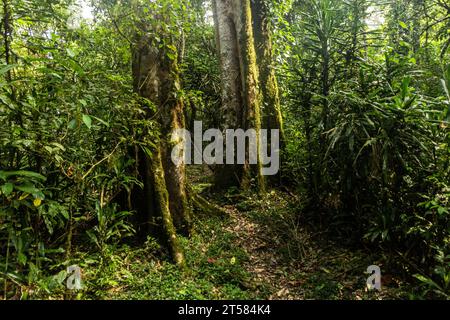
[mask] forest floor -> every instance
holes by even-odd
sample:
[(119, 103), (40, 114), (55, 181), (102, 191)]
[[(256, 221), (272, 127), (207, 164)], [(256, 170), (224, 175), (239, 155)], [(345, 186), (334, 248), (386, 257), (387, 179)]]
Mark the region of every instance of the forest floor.
[[(182, 279), (180, 288), (168, 289), (168, 296), (161, 295), (160, 298), (175, 298), (180, 297), (176, 292), (181, 293), (182, 298), (191, 298), (238, 299), (242, 298), (261, 299), (392, 299), (406, 297), (404, 285), (401, 280), (391, 275), (383, 275), (383, 290), (379, 292), (368, 292), (366, 288), (366, 280), (368, 276), (365, 272), (369, 265), (376, 264), (383, 268), (380, 258), (368, 252), (349, 248), (310, 231), (298, 222), (298, 199), (290, 192), (272, 191), (262, 200), (256, 194), (243, 196), (241, 190), (231, 190), (223, 194), (204, 194), (209, 200), (223, 208), (228, 216), (220, 217), (197, 216), (194, 229), (195, 234), (192, 240), (184, 242), (189, 270), (188, 276), (179, 275)], [(195, 167), (190, 169), (190, 181), (199, 193), (209, 188), (211, 172), (205, 167)], [(153, 298), (145, 293), (144, 298)]]
[[(253, 292), (258, 298), (287, 300), (294, 299), (397, 299), (406, 297), (404, 284), (400, 279), (388, 274), (382, 277), (383, 287), (382, 292), (369, 292), (366, 288), (366, 282), (369, 275), (365, 273), (369, 266), (375, 264), (383, 266), (379, 258), (369, 252), (347, 248), (336, 242), (308, 230), (307, 226), (301, 226), (298, 217), (299, 200), (293, 193), (273, 190), (262, 200), (256, 194), (244, 196), (236, 190), (219, 197), (215, 196), (216, 200), (229, 215), (229, 219), (223, 226), (223, 230), (234, 235), (234, 245), (244, 251), (247, 258), (243, 266), (250, 276), (246, 281), (252, 283)], [(209, 172), (204, 166), (191, 171), (191, 177), (200, 189)]]
[[(262, 201), (254, 199), (247, 199), (236, 206), (232, 205), (224, 206), (230, 217), (229, 221), (223, 229), (235, 235), (234, 245), (246, 253), (247, 259), (243, 266), (250, 276), (247, 282), (251, 282), (255, 289), (254, 294), (258, 297), (266, 299), (296, 300), (301, 299), (391, 299), (403, 297), (404, 293), (401, 289), (401, 281), (390, 275), (382, 277), (384, 284), (382, 292), (368, 292), (366, 288), (366, 281), (368, 276), (365, 272), (368, 266), (374, 264), (374, 257), (360, 250), (353, 250), (342, 246), (335, 242), (329, 242), (299, 226), (293, 214), (295, 210), (291, 210), (292, 203), (289, 195), (281, 192), (272, 192), (268, 200)], [(253, 203), (253, 207), (248, 206)]]
[(395, 275), (383, 274), (381, 292), (366, 290), (367, 267), (374, 264), (379, 265), (383, 273), (384, 266), (378, 254), (365, 250), (346, 247), (343, 243), (329, 239), (324, 235), (298, 223), (299, 201), (292, 192), (272, 191), (262, 199), (255, 194), (244, 195), (238, 190), (230, 190), (223, 194), (208, 193), (210, 173), (204, 168), (191, 168), (190, 181), (197, 192), (201, 192), (208, 200), (224, 209), (226, 214), (209, 216), (198, 212), (195, 216), (193, 235), (191, 239), (181, 239), (185, 252), (187, 268), (182, 271), (170, 262), (165, 252), (152, 237), (143, 245), (118, 245), (109, 247), (100, 255), (80, 252), (77, 258), (83, 270), (85, 289), (70, 298), (93, 299), (275, 299), (346, 299), (350, 300), (383, 299), (406, 299), (411, 289)]

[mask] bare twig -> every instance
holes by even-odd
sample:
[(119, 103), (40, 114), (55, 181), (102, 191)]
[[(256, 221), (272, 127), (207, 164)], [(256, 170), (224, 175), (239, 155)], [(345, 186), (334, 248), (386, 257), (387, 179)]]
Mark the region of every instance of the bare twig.
[(123, 141), (119, 142), (111, 153), (101, 160), (99, 161), (90, 168), (82, 178), (82, 180), (85, 180), (87, 176), (89, 176), (96, 167), (105, 161), (109, 159), (113, 156), (115, 152), (122, 143), (122, 142)]

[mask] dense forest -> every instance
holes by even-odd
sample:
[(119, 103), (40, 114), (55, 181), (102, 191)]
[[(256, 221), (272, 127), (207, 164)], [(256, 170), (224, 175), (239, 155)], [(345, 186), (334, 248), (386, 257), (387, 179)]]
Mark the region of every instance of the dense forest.
[[(450, 299), (450, 0), (0, 0), (0, 298), (6, 300), (39, 299), (343, 299), (355, 300), (396, 299)], [(231, 129), (248, 133), (240, 150), (227, 145), (219, 149)], [(368, 282), (370, 265), (380, 268), (381, 284), (373, 289)], [(279, 169), (269, 173), (267, 167), (279, 158)], [(187, 143), (187, 136), (195, 137), (195, 143)]]

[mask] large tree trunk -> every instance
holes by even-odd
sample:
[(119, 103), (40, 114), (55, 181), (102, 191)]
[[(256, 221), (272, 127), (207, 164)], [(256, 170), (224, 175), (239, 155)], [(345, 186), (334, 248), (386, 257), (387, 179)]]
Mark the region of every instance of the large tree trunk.
[[(221, 69), (222, 107), (221, 105), (222, 123), (222, 130), (239, 128), (242, 120), (242, 87), (239, 57), (238, 38), (235, 22), (233, 0), (213, 0), (214, 16), (216, 27), (216, 37)], [(227, 188), (233, 186), (238, 186), (240, 182), (241, 173), (238, 166), (230, 165), (222, 165), (217, 167), (215, 174), (215, 180), (216, 188)]]
[(187, 199), (186, 184), (186, 172), (184, 163), (176, 164), (173, 162), (171, 156), (173, 147), (181, 141), (172, 140), (172, 133), (177, 129), (185, 129), (184, 104), (178, 93), (180, 86), (179, 70), (176, 55), (177, 51), (169, 52), (171, 50), (168, 46), (166, 50), (161, 49), (159, 75), (160, 87), (159, 108), (161, 115), (160, 119), (162, 135), (162, 161), (165, 171), (165, 178), (169, 195), (170, 204), (170, 208), (177, 231), (186, 236), (190, 236), (191, 226), (191, 214)]
[(171, 250), (171, 253), (175, 263), (180, 266), (184, 266), (185, 262), (184, 259), (184, 255), (178, 239), (175, 227), (173, 223), (172, 214), (170, 207), (170, 196), (169, 189), (166, 185), (166, 176), (162, 161), (160, 150), (161, 150), (161, 146), (157, 146), (153, 152), (151, 158), (151, 171), (153, 175), (154, 186), (156, 201), (159, 205), (159, 209), (161, 213), (164, 231)]
[(250, 0), (237, 0), (240, 6), (238, 10), (241, 17), (240, 21), (240, 45), (241, 51), (240, 53), (241, 61), (244, 102), (245, 109), (243, 123), (243, 128), (248, 129), (255, 129), (257, 137), (257, 148), (258, 164), (252, 167), (246, 162), (243, 173), (242, 184), (243, 188), (249, 188), (252, 177), (256, 177), (258, 190), (265, 192), (265, 182), (262, 173), (262, 163), (260, 158), (261, 152), (260, 148), (262, 147), (259, 141), (261, 133), (261, 106), (262, 98), (259, 86), (259, 72), (257, 62), (254, 37), (252, 24), (253, 24)]
[(261, 92), (263, 97), (262, 109), (263, 117), (263, 127), (267, 129), (280, 129), (280, 144), (283, 145), (284, 137), (283, 122), (278, 84), (274, 64), (272, 36), (272, 32), (269, 17), (269, 10), (267, 0), (252, 0), (252, 10), (254, 21), (253, 27), (256, 47), (257, 61), (259, 67)]
[[(261, 88), (262, 98), (262, 127), (265, 129), (279, 129), (280, 149), (284, 148), (285, 139), (278, 83), (274, 66), (274, 56), (272, 38), (272, 32), (270, 22), (267, 0), (252, 0), (252, 11), (254, 22), (253, 27), (255, 40), (257, 63), (259, 67), (260, 75), (259, 79)], [(273, 179), (269, 179), (273, 182), (280, 180), (281, 175), (279, 174)], [(269, 136), (268, 143), (268, 148), (271, 144), (271, 139)]]
[[(155, 147), (146, 149), (145, 152), (139, 152), (140, 172), (140, 177), (144, 184), (143, 194), (136, 196), (135, 200), (144, 202), (135, 204), (141, 216), (145, 217), (149, 225), (157, 224), (163, 228), (165, 237), (171, 249), (175, 262), (179, 264), (183, 262), (182, 253), (177, 241), (177, 232), (186, 236), (190, 235), (191, 217), (187, 199), (186, 188), (185, 165), (181, 164), (176, 165), (171, 158), (172, 148), (179, 141), (172, 141), (172, 133), (174, 129), (184, 128), (184, 122), (183, 103), (178, 94), (180, 88), (179, 77), (179, 70), (177, 64), (177, 51), (175, 45), (168, 45), (161, 47), (157, 45), (153, 45), (153, 41), (146, 36), (138, 36), (133, 49), (133, 74), (135, 91), (146, 100), (150, 101), (152, 105), (146, 106), (146, 119), (154, 118), (158, 120), (161, 135)], [(169, 34), (165, 40), (173, 40)], [(169, 41), (173, 44), (176, 41)]]
[(245, 130), (254, 129), (257, 134), (257, 149), (258, 165), (252, 165), (248, 163), (249, 158), (247, 153), (246, 162), (243, 166), (225, 166), (219, 169), (216, 178), (216, 184), (221, 187), (229, 186), (236, 182), (245, 189), (250, 188), (251, 180), (255, 178), (258, 189), (263, 192), (265, 187), (260, 156), (260, 146), (259, 139), (261, 127), (261, 98), (259, 86), (259, 73), (257, 64), (252, 23), (252, 16), (250, 0), (215, 0), (214, 4), (216, 27), (222, 74), (222, 111), (224, 119), (224, 129), (231, 129), (240, 128)]

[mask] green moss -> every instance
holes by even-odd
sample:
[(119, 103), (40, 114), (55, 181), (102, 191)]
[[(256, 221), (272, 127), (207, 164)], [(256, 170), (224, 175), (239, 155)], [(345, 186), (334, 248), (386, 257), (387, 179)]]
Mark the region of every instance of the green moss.
[(169, 207), (169, 197), (164, 176), (164, 171), (161, 159), (160, 146), (155, 148), (152, 159), (152, 169), (154, 180), (154, 186), (158, 203), (160, 208), (163, 221), (163, 226), (165, 230), (166, 236), (170, 246), (172, 257), (177, 265), (183, 267), (185, 263), (184, 260), (184, 255), (180, 246)]
[[(259, 86), (259, 75), (253, 30), (252, 21), (252, 13), (250, 0), (244, 0), (242, 3), (242, 14), (241, 19), (243, 27), (241, 37), (242, 41), (241, 45), (243, 58), (244, 76), (244, 81), (246, 108), (245, 119), (246, 129), (253, 128), (257, 134), (257, 142), (259, 140), (261, 129), (261, 110), (262, 98)], [(262, 174), (262, 160), (258, 159), (258, 164), (253, 169), (249, 166), (244, 166), (243, 183), (243, 188), (248, 189), (252, 175), (256, 177), (257, 187), (260, 193), (265, 193), (265, 180)], [(261, 145), (258, 142), (257, 149), (257, 153), (259, 159)]]

